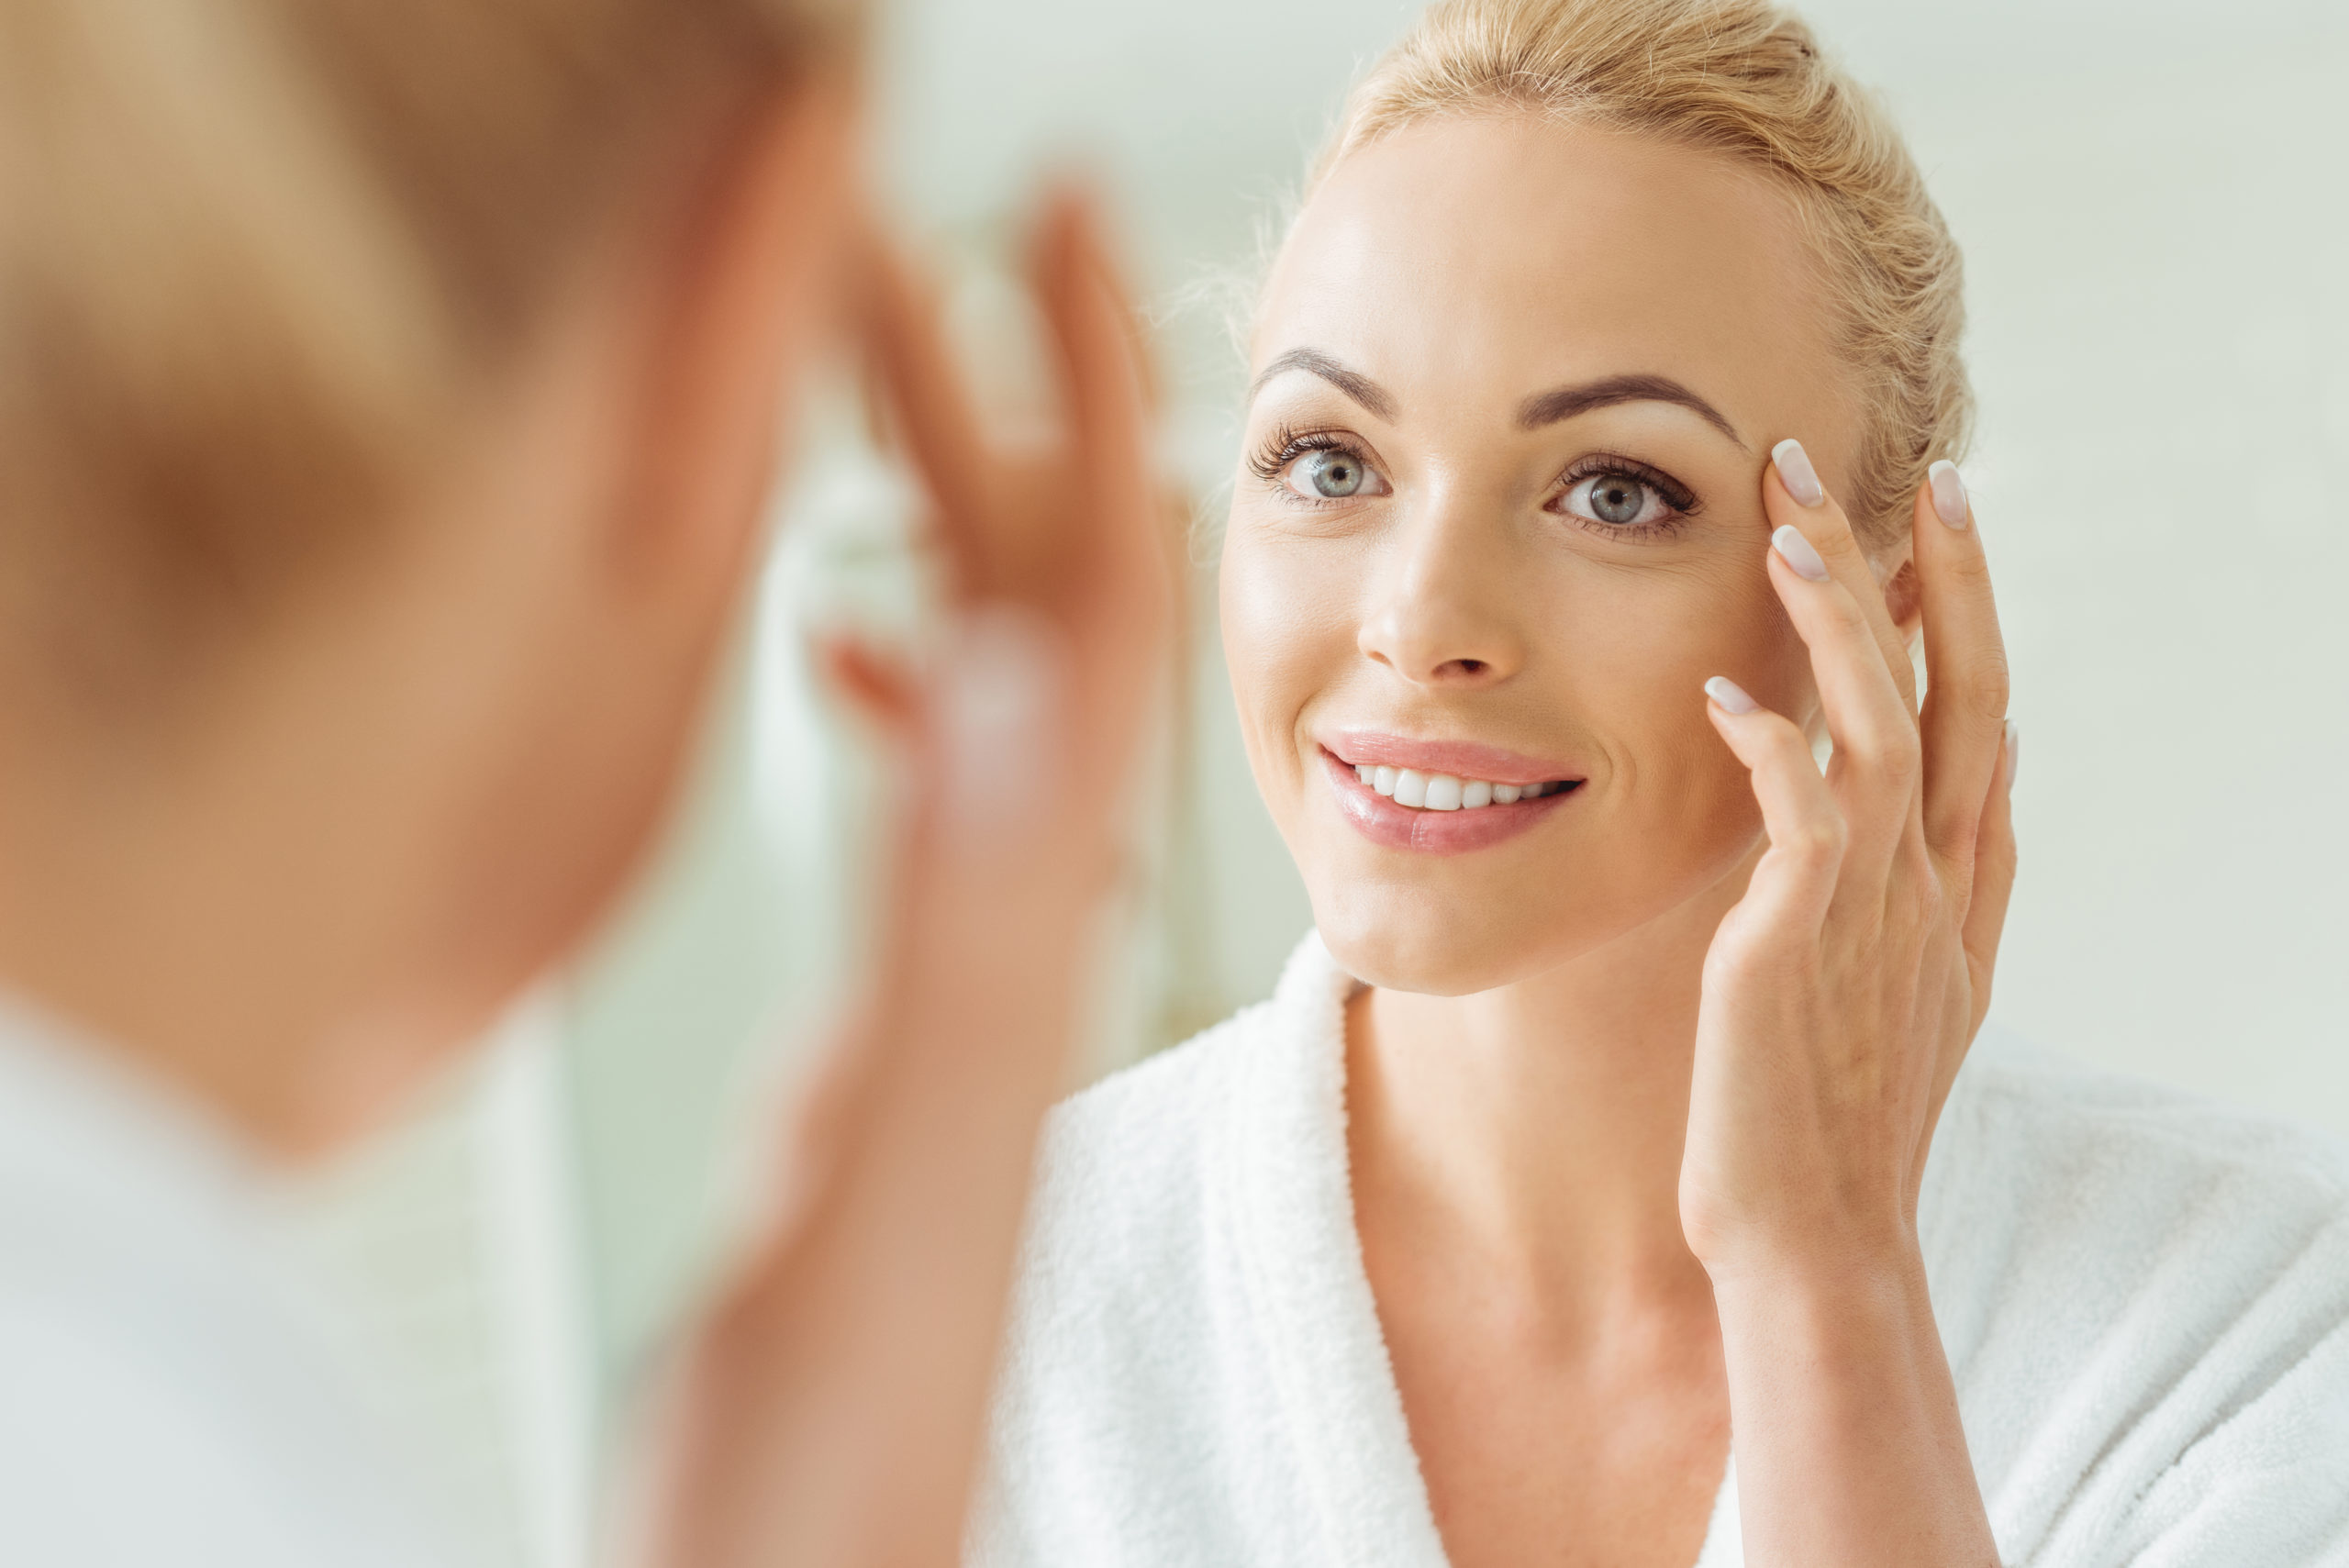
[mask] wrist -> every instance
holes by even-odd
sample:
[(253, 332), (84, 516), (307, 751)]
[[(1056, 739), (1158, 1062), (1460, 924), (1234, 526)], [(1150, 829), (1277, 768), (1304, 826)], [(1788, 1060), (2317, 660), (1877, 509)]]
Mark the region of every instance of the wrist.
[(1912, 1304), (1925, 1299), (1926, 1283), (1921, 1250), (1912, 1229), (1898, 1228), (1872, 1237), (1811, 1237), (1759, 1241), (1703, 1261), (1723, 1315), (1738, 1309), (1784, 1313), (1818, 1309), (1832, 1314), (1862, 1302)]

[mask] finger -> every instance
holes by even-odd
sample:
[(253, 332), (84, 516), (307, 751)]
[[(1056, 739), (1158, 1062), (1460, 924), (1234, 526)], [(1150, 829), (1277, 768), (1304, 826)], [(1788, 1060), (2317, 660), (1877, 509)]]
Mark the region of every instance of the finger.
[(1734, 755), (1747, 767), (1770, 846), (1749, 881), (1746, 899), (1771, 916), (1804, 931), (1815, 931), (1831, 906), (1846, 850), (1845, 822), (1813, 759), (1808, 739), (1793, 722), (1764, 707), (1743, 689), (1724, 676), (1707, 681), (1708, 716)]
[(1906, 641), (1891, 617), (1874, 570), (1839, 503), (1826, 492), (1801, 442), (1789, 438), (1774, 447), (1764, 486), (1765, 506), (1773, 528), (1791, 526), (1803, 535), (1824, 560), (1831, 574), (1861, 606), (1886, 667), (1911, 716), (1917, 711), (1915, 674)]
[(1871, 862), (1885, 857), (1915, 820), (1920, 740), (1907, 704), (1881, 656), (1864, 608), (1793, 527), (1783, 527), (1774, 535), (1769, 553), (1769, 574), (1791, 621), (1807, 646), (1826, 723), (1836, 750), (1830, 778), (1864, 853)]
[(1953, 464), (1940, 462), (1916, 497), (1912, 528), (1921, 600), (1928, 690), (1920, 723), (1924, 750), (1923, 811), (1927, 844), (1946, 862), (1962, 868), (1970, 862), (2001, 754), (2009, 694), (2009, 672), (1987, 561), (1961, 477)]
[(2018, 868), (2018, 849), (2012, 823), (2011, 795), (2019, 761), (2019, 729), (2010, 722), (2004, 726), (1995, 764), (1997, 778), (1980, 818), (1974, 855), (1974, 874), (1962, 939), (1973, 981), (1972, 1026), (1977, 1029), (1989, 1006), (1993, 973)]
[(992, 522), (994, 490), (989, 450), (967, 398), (959, 367), (948, 348), (933, 288), (884, 238), (874, 234), (865, 244), (865, 323), (868, 361), (880, 400), (894, 420), (894, 430), (935, 506), (938, 528), (962, 595), (981, 597), (997, 592), (999, 572)]
[(1134, 569), (1158, 550), (1151, 526), (1158, 489), (1149, 454), (1146, 380), (1131, 311), (1099, 233), (1089, 201), (1071, 190), (1054, 195), (1039, 227), (1032, 265), (1037, 293), (1059, 354), (1063, 401), (1074, 444), (1075, 504), (1061, 509), (1071, 537), (1060, 541), (1063, 560), (1113, 573)]

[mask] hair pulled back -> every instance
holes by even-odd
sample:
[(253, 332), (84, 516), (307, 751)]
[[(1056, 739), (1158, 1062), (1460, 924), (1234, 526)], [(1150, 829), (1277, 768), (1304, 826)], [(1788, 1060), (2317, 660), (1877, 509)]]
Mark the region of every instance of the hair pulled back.
[(1350, 151), (1428, 117), (1521, 107), (1707, 149), (1768, 172), (1794, 194), (1825, 283), (1839, 357), (1854, 376), (1865, 419), (1852, 495), (1841, 497), (1863, 539), (1879, 545), (1905, 532), (1911, 500), (1933, 460), (1961, 457), (1970, 432), (1974, 401), (1958, 346), (1964, 327), (1961, 255), (1888, 115), (1850, 76), (1825, 57), (1805, 23), (1769, 0), (1440, 0), (1357, 86), (1315, 178)]
[(582, 248), (652, 176), (680, 122), (793, 70), (854, 28), (853, 0), (0, 0), (0, 618), (47, 623), (43, 652), (119, 677), (178, 653), (185, 622), (259, 616), (299, 562), (368, 529), (386, 497), (440, 450)]

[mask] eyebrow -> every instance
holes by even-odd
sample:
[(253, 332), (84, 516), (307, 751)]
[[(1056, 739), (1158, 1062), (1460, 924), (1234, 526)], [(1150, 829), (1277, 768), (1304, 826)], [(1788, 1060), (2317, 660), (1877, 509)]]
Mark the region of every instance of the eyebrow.
[(1289, 350), (1268, 362), (1251, 385), (1248, 398), (1252, 402), (1266, 384), (1285, 373), (1300, 370), (1316, 375), (1383, 420), (1393, 421), (1397, 407), (1395, 399), (1376, 383), (1325, 353), (1309, 348)]
[(1661, 375), (1635, 373), (1616, 375), (1556, 388), (1528, 397), (1519, 409), (1519, 428), (1531, 430), (1572, 418), (1598, 408), (1634, 402), (1660, 402), (1676, 405), (1693, 411), (1742, 448), (1747, 445), (1728, 419), (1708, 401), (1680, 383)]
[[(1517, 423), (1527, 431), (1566, 420), (1599, 408), (1633, 402), (1663, 402), (1690, 409), (1743, 449), (1747, 445), (1729, 420), (1714, 406), (1683, 384), (1664, 375), (1626, 373), (1559, 387), (1530, 396), (1520, 405)], [(1248, 395), (1251, 403), (1270, 381), (1291, 371), (1303, 371), (1319, 377), (1379, 418), (1392, 422), (1398, 407), (1394, 397), (1375, 382), (1321, 350), (1300, 347), (1284, 352), (1268, 362), (1253, 380)]]

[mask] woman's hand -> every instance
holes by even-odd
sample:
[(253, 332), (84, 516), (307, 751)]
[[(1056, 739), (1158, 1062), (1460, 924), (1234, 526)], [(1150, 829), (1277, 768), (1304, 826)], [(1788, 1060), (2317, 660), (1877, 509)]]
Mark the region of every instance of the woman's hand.
[[(1775, 529), (1767, 570), (1795, 627), (1808, 646), (1833, 755), (1822, 777), (1805, 731), (1723, 679), (1709, 684), (1712, 723), (1750, 772), (1769, 841), (1744, 895), (1720, 925), (1705, 966), (1681, 1208), (1691, 1247), (1717, 1273), (1913, 1248), (1915, 1205), (1934, 1120), (1983, 1016), (2014, 870), (2005, 661), (1982, 548), (1954, 468), (1919, 493), (1912, 531), (1931, 692), (1920, 717), (1907, 642), (1839, 506), (1821, 493), (1799, 448), (1788, 443), (1765, 481), (1765, 504)], [(1935, 487), (1943, 487), (1955, 523), (1942, 520)]]
[(1743, 896), (1722, 921), (1705, 962), (1680, 1203), (1687, 1240), (1713, 1277), (1729, 1362), (1748, 1561), (1755, 1564), (1994, 1562), (1995, 1559), (1926, 1294), (1915, 1226), (1919, 1189), (1937, 1115), (1984, 1014), (2016, 861), (2008, 802), (2015, 756), (2004, 658), (1984, 556), (1955, 469), (1940, 466), (1916, 499), (1912, 535), (1930, 693), (1920, 715), (1906, 640), (1840, 507), (1823, 493), (1799, 446), (1787, 442), (1763, 484), (1774, 535), (1768, 573), (1809, 655), (1834, 755), (1822, 778), (1805, 732), (1723, 679), (1709, 684), (1711, 721), (1750, 772), (1769, 841)]
[(1006, 1307), (1035, 1137), (1046, 1107), (1064, 1085), (1096, 910), (1108, 887), (1133, 762), (1154, 703), (1171, 616), (1171, 536), (1152, 468), (1136, 328), (1085, 206), (1063, 198), (1040, 224), (1031, 273), (1059, 373), (1062, 421), (1056, 442), (1015, 460), (985, 437), (961, 387), (928, 291), (897, 256), (876, 241), (863, 269), (866, 336), (879, 392), (935, 506), (938, 540), (952, 567), (952, 627), (926, 674), (903, 670), (851, 647), (832, 650), (833, 673), (900, 748), (907, 788), (884, 892), (868, 1001), (810, 1103), (789, 1216), (712, 1312), (680, 1369), (645, 1556), (658, 1565), (954, 1563)]

